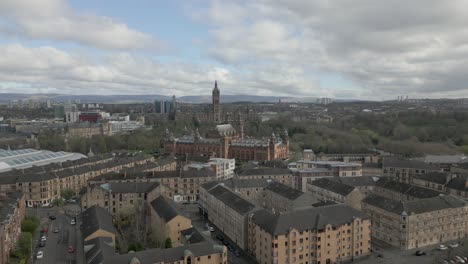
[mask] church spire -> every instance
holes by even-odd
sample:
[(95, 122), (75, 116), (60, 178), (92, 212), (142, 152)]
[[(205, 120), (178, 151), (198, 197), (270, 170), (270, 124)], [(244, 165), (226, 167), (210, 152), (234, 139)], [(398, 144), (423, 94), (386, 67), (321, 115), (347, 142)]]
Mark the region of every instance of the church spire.
[(212, 91), (219, 91), (217, 83), (217, 80), (215, 80), (214, 90)]

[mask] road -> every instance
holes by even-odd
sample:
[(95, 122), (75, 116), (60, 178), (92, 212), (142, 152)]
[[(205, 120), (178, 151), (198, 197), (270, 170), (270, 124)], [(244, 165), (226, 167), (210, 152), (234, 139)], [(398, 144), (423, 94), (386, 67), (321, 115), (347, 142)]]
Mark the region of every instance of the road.
[[(35, 234), (33, 245), (35, 247), (34, 254), (34, 263), (39, 264), (48, 264), (52, 263), (57, 264), (79, 264), (83, 263), (83, 248), (81, 240), (81, 233), (79, 229), (79, 223), (76, 225), (71, 225), (71, 216), (75, 215), (75, 209), (73, 205), (62, 208), (52, 208), (48, 209), (44, 208), (32, 209), (30, 210), (41, 220), (40, 230), (47, 226), (48, 230), (47, 239), (45, 247), (39, 247), (39, 234)], [(38, 251), (43, 251), (44, 255), (42, 259), (36, 259), (35, 257)], [(68, 247), (72, 245), (75, 249), (75, 253), (68, 253)], [(48, 219), (49, 215), (55, 215), (57, 218), (53, 220)], [(58, 234), (53, 232), (57, 226), (59, 230)]]

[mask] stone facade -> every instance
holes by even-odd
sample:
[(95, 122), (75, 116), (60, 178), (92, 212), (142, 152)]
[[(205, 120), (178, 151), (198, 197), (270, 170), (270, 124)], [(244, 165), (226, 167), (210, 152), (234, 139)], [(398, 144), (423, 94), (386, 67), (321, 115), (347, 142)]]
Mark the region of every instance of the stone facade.
[(393, 200), (385, 197), (375, 195), (371, 195), (362, 201), (362, 210), (372, 219), (372, 233), (373, 237), (401, 249), (406, 250), (438, 244), (453, 240), (458, 240), (466, 238), (468, 234), (468, 205), (466, 201), (451, 195), (439, 196), (431, 198), (402, 202)]
[(371, 239), (370, 228), (370, 222), (365, 215), (356, 210), (343, 205), (333, 205), (319, 208), (314, 208), (275, 215), (264, 210), (252, 213), (249, 217), (249, 231), (248, 252), (253, 255), (258, 263), (266, 264), (313, 263), (337, 263), (357, 259), (370, 254)]
[(0, 204), (1, 212), (0, 219), (1, 223), (0, 232), (0, 264), (5, 264), (9, 263), (10, 255), (11, 252), (16, 246), (21, 233), (21, 223), (25, 216), (25, 199), (24, 195), (18, 192), (13, 192), (11, 193), (0, 193)]

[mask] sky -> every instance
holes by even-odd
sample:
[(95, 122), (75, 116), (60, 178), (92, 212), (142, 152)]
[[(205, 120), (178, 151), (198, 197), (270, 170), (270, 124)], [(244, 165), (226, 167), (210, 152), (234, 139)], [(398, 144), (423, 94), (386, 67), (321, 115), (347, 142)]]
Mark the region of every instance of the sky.
[(362, 99), (381, 100), (394, 99), (402, 95), (412, 98), (445, 98), (468, 97), (468, 1), (462, 0), (443, 1), (437, 0), (332, 0), (234, 0), (230, 1), (212, 0), (99, 0), (0, 0), (0, 93), (109, 94), (209, 95), (216, 79), (223, 94), (238, 94), (305, 97), (329, 97), (339, 99)]

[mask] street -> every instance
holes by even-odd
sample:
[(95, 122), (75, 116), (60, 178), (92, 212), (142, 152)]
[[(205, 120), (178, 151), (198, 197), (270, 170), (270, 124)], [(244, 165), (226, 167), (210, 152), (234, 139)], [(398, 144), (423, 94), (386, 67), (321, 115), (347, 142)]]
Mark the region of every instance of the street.
[[(40, 264), (42, 263), (47, 264), (51, 263), (64, 264), (68, 264), (83, 263), (83, 250), (81, 238), (81, 233), (79, 229), (79, 222), (75, 225), (70, 224), (72, 216), (76, 215), (76, 205), (67, 205), (62, 208), (44, 208), (28, 209), (28, 213), (36, 215), (40, 220), (40, 224), (38, 232), (34, 235), (33, 247), (34, 263)], [(47, 228), (48, 230), (46, 243), (44, 247), (39, 247), (40, 236), (39, 233), (43, 228)], [(37, 259), (36, 255), (38, 251), (43, 251), (43, 259)], [(68, 246), (73, 246), (74, 252), (69, 254), (68, 250)], [(50, 220), (49, 217), (51, 215), (57, 216), (55, 220)], [(56, 228), (60, 229), (58, 233), (53, 233)]]

